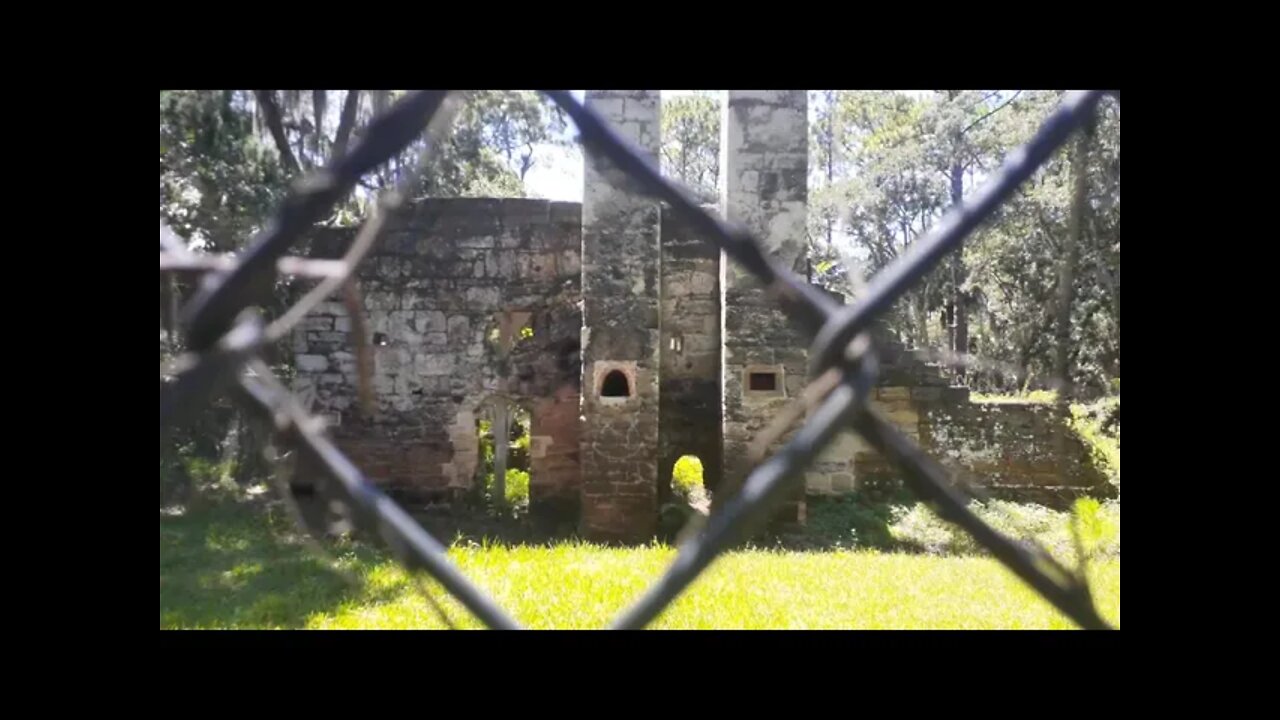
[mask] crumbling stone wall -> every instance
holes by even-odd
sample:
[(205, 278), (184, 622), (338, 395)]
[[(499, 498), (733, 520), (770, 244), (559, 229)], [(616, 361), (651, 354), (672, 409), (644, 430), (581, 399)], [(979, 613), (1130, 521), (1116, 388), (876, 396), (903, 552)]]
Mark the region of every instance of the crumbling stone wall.
[[(531, 511), (536, 517), (575, 524), (592, 539), (645, 541), (655, 534), (659, 503), (669, 497), (672, 468), (679, 455), (696, 454), (717, 500), (737, 489), (755, 465), (749, 446), (807, 385), (807, 339), (800, 336), (757, 280), (651, 198), (603, 159), (587, 153), (583, 204), (516, 199), (436, 199), (420, 201), (390, 226), (358, 273), (368, 331), (373, 335), (373, 412), (363, 413), (357, 403), (353, 320), (341, 302), (324, 302), (293, 332), (297, 396), (329, 419), (336, 442), (374, 481), (409, 501), (430, 501), (465, 492), (476, 484), (479, 456), (477, 423), (494, 405), (522, 407), (531, 414)], [(876, 331), (882, 371), (872, 404), (894, 424), (966, 479), (999, 495), (1049, 502), (1110, 488), (1079, 440), (1045, 406), (972, 404), (967, 389), (950, 387), (938, 367), (916, 357), (879, 327)], [(807, 103), (805, 91), (729, 91), (722, 122), (722, 216), (751, 230), (774, 260), (804, 276), (806, 251)], [(851, 431), (841, 434), (807, 471), (805, 490), (811, 494), (890, 491), (899, 486), (898, 472)], [(659, 145), (658, 91), (588, 91), (586, 102), (655, 162)], [(356, 232), (320, 230), (313, 235), (313, 257), (339, 257)], [(778, 519), (804, 522), (804, 493), (800, 490)], [(798, 424), (766, 450), (771, 455), (793, 434)]]
[[(582, 397), (582, 529), (589, 538), (603, 540), (643, 541), (652, 537), (656, 527), (659, 447), (660, 280), (659, 203), (638, 191), (633, 180), (602, 157), (586, 152), (582, 217), (582, 350), (584, 386)], [(659, 92), (651, 90), (586, 91), (585, 103), (656, 163), (659, 133)]]
[(673, 466), (682, 455), (695, 455), (702, 462), (704, 486), (714, 491), (721, 475), (722, 457), (720, 382), (720, 246), (695, 233), (685, 217), (674, 215), (670, 208), (663, 207), (661, 230), (661, 319), (660, 438), (661, 454), (658, 485), (660, 503), (670, 500)]
[[(759, 239), (765, 251), (784, 266), (805, 276), (808, 147), (807, 142), (807, 93), (802, 90), (728, 91), (722, 117), (722, 146), (723, 210), (726, 220), (745, 226)], [(748, 445), (793, 399), (798, 397), (807, 383), (807, 344), (764, 290), (758, 278), (727, 258), (721, 265), (724, 309), (722, 330), (723, 346), (722, 389), (724, 449), (724, 487), (732, 492), (743, 483), (753, 466)], [(781, 514), (783, 520), (803, 521), (803, 492)], [(767, 450), (772, 455), (794, 432), (794, 428)]]
[[(967, 402), (968, 390), (964, 388), (951, 388), (937, 366), (920, 360), (907, 351), (887, 330), (882, 323), (876, 322), (871, 330), (879, 360), (879, 376), (870, 405), (898, 429), (916, 442), (920, 442), (921, 402)], [(895, 489), (896, 470), (851, 429), (841, 433), (819, 457), (806, 473), (806, 491), (810, 494), (835, 495), (858, 491), (876, 495), (878, 488)], [(843, 303), (845, 298), (836, 295), (837, 301)]]
[[(293, 390), (330, 419), (336, 442), (371, 479), (409, 501), (432, 501), (473, 488), (478, 464), (477, 419), (494, 397), (531, 410), (531, 509), (575, 516), (580, 479), (577, 417), (579, 380), (581, 217), (579, 204), (517, 199), (432, 199), (418, 202), (388, 228), (358, 272), (368, 330), (373, 339), (374, 413), (366, 418), (358, 409), (351, 319), (342, 303), (327, 302), (306, 318), (292, 337), (298, 371)], [(312, 256), (337, 258), (354, 238), (354, 231), (320, 231), (313, 240)], [(517, 340), (505, 361), (495, 350), (496, 331), (503, 320), (516, 331), (528, 324), (534, 336)]]
[(1084, 495), (1114, 497), (1115, 493), (1103, 470), (1095, 465), (1087, 447), (1066, 424), (1053, 405), (1025, 403), (935, 403), (923, 405), (920, 425), (922, 442), (939, 460), (956, 472), (962, 481), (978, 486), (994, 497), (1061, 507)]
[[(1112, 491), (1104, 473), (1094, 465), (1089, 451), (1048, 405), (1025, 403), (974, 403), (967, 387), (951, 386), (937, 365), (923, 360), (877, 325), (874, 331), (881, 364), (880, 377), (871, 406), (956, 475), (957, 479), (994, 497), (1059, 506), (1083, 494), (1107, 496)], [(873, 499), (887, 499), (902, 487), (900, 471), (851, 431), (841, 434), (806, 473), (806, 491), (813, 495), (835, 495), (858, 491)]]

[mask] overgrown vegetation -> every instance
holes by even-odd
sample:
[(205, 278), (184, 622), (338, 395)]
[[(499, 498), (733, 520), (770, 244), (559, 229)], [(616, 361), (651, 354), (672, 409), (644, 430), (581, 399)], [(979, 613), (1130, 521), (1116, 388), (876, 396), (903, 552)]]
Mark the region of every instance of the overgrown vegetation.
[[(813, 547), (856, 548), (946, 556), (986, 555), (986, 551), (976, 543), (968, 533), (941, 519), (924, 504), (905, 497), (892, 502), (870, 502), (855, 495), (842, 498), (810, 498), (808, 510), (809, 520), (803, 537), (790, 540)], [(1011, 538), (1037, 542), (1065, 564), (1074, 565), (1078, 558), (1073, 523), (1081, 522), (1083, 541), (1090, 559), (1120, 557), (1120, 504), (1118, 500), (1101, 503), (1091, 498), (1081, 498), (1070, 511), (1061, 511), (1034, 504), (1002, 501), (975, 502), (969, 507), (993, 528)]]
[(898, 543), (889, 530), (894, 521), (894, 509), (912, 500), (907, 492), (901, 491), (898, 496), (889, 502), (870, 501), (858, 493), (830, 498), (812, 498), (808, 499), (806, 525), (801, 541), (819, 547), (893, 550)]
[[(519, 510), (526, 509), (529, 501), (529, 484), (530, 476), (527, 471), (508, 467), (505, 474), (505, 497), (507, 506)], [(486, 489), (492, 495), (494, 487), (494, 476), (491, 471), (486, 477)]]
[[(480, 448), (482, 480), (479, 489), (483, 495), (481, 502), (490, 507), (497, 507), (494, 502), (495, 482), (494, 451), (494, 440), (491, 420), (483, 419), (478, 422), (478, 430), (481, 439)], [(504, 474), (506, 479), (504, 489), (505, 507), (519, 515), (528, 509), (530, 473), (525, 469), (509, 466)], [(508, 439), (508, 462), (527, 462), (531, 443), (526, 417), (523, 424), (518, 421), (512, 422), (512, 433), (516, 439)]]
[[(1073, 565), (1078, 561), (1073, 525), (1078, 521), (1081, 526), (1081, 538), (1088, 558), (1118, 557), (1120, 549), (1120, 505), (1118, 501), (1109, 501), (1103, 505), (1091, 497), (1078, 500), (1074, 511), (1057, 511), (1038, 505), (996, 501), (972, 504), (971, 509), (991, 527), (1011, 538), (1025, 540), (1034, 540), (1062, 562)], [(985, 553), (969, 534), (940, 519), (921, 502), (912, 506), (895, 509), (889, 532), (900, 546), (934, 555), (972, 555)]]
[(1090, 449), (1093, 455), (1094, 462), (1107, 471), (1110, 480), (1118, 489), (1120, 485), (1120, 396), (1101, 399), (1093, 403), (1072, 406), (1072, 427)]

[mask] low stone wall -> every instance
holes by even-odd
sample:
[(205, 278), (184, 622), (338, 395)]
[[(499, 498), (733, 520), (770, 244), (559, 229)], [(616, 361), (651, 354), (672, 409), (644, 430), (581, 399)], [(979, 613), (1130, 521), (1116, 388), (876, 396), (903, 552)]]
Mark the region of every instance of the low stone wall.
[[(1028, 403), (977, 403), (967, 400), (968, 391), (962, 388), (929, 388), (879, 387), (873, 406), (964, 483), (980, 490), (991, 497), (1063, 507), (1079, 496), (1112, 497), (1115, 493), (1103, 470), (1096, 466), (1086, 444), (1057, 416), (1054, 406)], [(887, 500), (902, 488), (901, 472), (852, 431), (841, 434), (806, 474), (807, 492), (814, 495), (839, 495), (857, 491), (873, 500)]]
[(1055, 406), (1029, 403), (973, 403), (937, 404), (925, 408), (921, 418), (922, 442), (936, 458), (957, 472), (962, 480), (982, 488), (993, 497), (1061, 506), (1083, 495), (1110, 497), (1116, 494), (1104, 471), (1095, 465), (1088, 448), (1058, 414)]
[[(1054, 406), (1029, 403), (972, 403), (968, 388), (950, 386), (938, 367), (922, 360), (879, 328), (875, 332), (882, 368), (871, 406), (955, 474), (955, 478), (994, 497), (1061, 507), (1080, 495), (1111, 496), (1115, 491), (1080, 438), (1057, 417)], [(836, 438), (806, 473), (806, 492), (812, 495), (841, 495), (856, 491), (873, 500), (885, 500), (901, 492), (901, 472), (850, 429)]]

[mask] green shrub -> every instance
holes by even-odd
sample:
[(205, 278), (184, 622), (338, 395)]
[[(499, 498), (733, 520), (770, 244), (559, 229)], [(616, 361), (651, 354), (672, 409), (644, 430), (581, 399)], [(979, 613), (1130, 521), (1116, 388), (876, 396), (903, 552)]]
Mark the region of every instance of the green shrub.
[(1089, 449), (1096, 464), (1107, 472), (1111, 483), (1119, 489), (1120, 483), (1120, 448), (1119, 419), (1120, 397), (1110, 397), (1085, 405), (1073, 405), (1071, 409), (1072, 419), (1071, 424), (1072, 428)]
[[(529, 485), (530, 477), (527, 471), (511, 468), (507, 468), (505, 476), (505, 491), (504, 495), (506, 506), (520, 508), (527, 506), (529, 499)], [(491, 468), (485, 476), (484, 494), (492, 502), (494, 487), (494, 474)]]
[(506, 473), (505, 494), (506, 501), (510, 505), (527, 505), (529, 500), (529, 489), (530, 475), (526, 471), (514, 469), (508, 469)]
[(811, 498), (808, 503), (805, 533), (812, 540), (841, 547), (860, 547), (886, 549), (894, 546), (895, 542), (889, 531), (896, 510), (902, 506), (889, 503), (870, 502), (857, 494), (831, 498)]
[[(1082, 498), (1076, 502), (1072, 512), (1056, 511), (1040, 505), (1001, 501), (973, 502), (969, 508), (991, 527), (1007, 537), (1017, 540), (1033, 540), (1064, 563), (1075, 564), (1076, 547), (1072, 524), (1078, 521), (1086, 554), (1091, 557), (1119, 555), (1120, 533), (1120, 503), (1114, 499), (1102, 504), (1091, 498)], [(911, 507), (897, 509), (889, 531), (894, 541), (902, 548), (938, 555), (982, 555), (987, 553), (967, 532), (941, 519), (921, 502)]]
[(701, 461), (693, 456), (683, 456), (677, 460), (673, 469), (672, 486), (676, 494), (685, 500), (689, 500), (695, 493), (696, 489), (703, 488), (703, 467)]

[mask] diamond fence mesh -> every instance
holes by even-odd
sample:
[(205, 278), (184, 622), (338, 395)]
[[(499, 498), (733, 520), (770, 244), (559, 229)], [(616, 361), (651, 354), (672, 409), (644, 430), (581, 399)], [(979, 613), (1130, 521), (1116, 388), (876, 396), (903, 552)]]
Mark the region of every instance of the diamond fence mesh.
[[(857, 303), (842, 305), (771, 259), (748, 232), (705, 211), (693, 193), (662, 175), (655, 165), (567, 91), (544, 91), (574, 121), (586, 150), (605, 158), (636, 181), (641, 190), (690, 218), (694, 230), (718, 244), (726, 256), (757, 276), (792, 321), (811, 338), (811, 385), (805, 396), (815, 405), (806, 422), (778, 452), (757, 465), (739, 489), (710, 515), (700, 532), (681, 546), (675, 560), (662, 577), (610, 626), (615, 629), (639, 629), (649, 624), (725, 550), (755, 533), (804, 481), (804, 470), (842, 430), (850, 427), (899, 468), (908, 488), (943, 518), (959, 526), (1047, 600), (1084, 629), (1112, 629), (1098, 614), (1082, 569), (1068, 569), (1042, 549), (1004, 536), (978, 517), (944, 468), (868, 403), (877, 380), (877, 356), (870, 325), (980, 225), (1025, 181), (1077, 133), (1088, 128), (1103, 91), (1070, 92), (1027, 144), (1013, 151), (977, 191), (953, 208), (905, 254), (871, 278)], [(288, 256), (288, 250), (354, 188), (360, 179), (426, 133), (428, 138), (446, 124), (459, 98), (446, 91), (411, 92), (373, 122), (359, 144), (296, 186), (240, 259), (229, 261), (197, 256), (161, 222), (161, 272), (203, 272), (202, 283), (179, 314), (190, 350), (177, 361), (172, 381), (160, 385), (160, 443), (166, 443), (167, 431), (201, 403), (224, 391), (271, 423), (283, 441), (321, 469), (316, 491), (338, 507), (356, 529), (380, 539), (409, 571), (424, 571), (490, 629), (519, 629), (518, 623), (449, 562), (446, 547), (376, 486), (332, 443), (320, 419), (308, 413), (259, 356), (265, 347), (283, 337), (313, 306), (341, 290), (354, 318), (360, 317), (353, 273), (392, 212), (405, 203), (402, 189), (387, 192), (341, 261), (317, 261)], [(253, 310), (266, 304), (280, 275), (319, 279), (319, 285), (270, 324)], [(362, 372), (361, 398), (368, 402), (367, 372)], [(415, 175), (410, 172), (399, 188), (410, 188)]]

